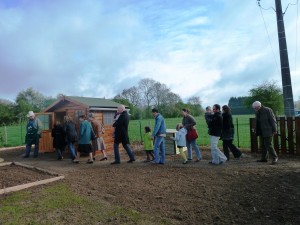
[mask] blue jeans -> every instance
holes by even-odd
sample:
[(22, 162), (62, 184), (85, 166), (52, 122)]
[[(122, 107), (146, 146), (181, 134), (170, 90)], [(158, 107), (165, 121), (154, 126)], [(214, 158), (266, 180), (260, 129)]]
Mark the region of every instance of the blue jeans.
[[(32, 144), (26, 144), (25, 155), (25, 156), (29, 156), (31, 151), (31, 148)], [(39, 143), (37, 143), (36, 145), (35, 143), (34, 153), (34, 157), (38, 157), (39, 149)]]
[(73, 143), (69, 143), (68, 145), (70, 153), (71, 158), (73, 161), (76, 157), (76, 153), (75, 148)]
[(202, 157), (201, 152), (199, 148), (196, 143), (196, 139), (194, 140), (188, 141), (187, 139), (186, 144), (187, 142), (188, 158), (190, 160), (192, 160), (193, 156), (192, 155), (192, 148), (194, 148), (197, 158), (199, 161)]
[[(122, 142), (122, 145), (123, 147), (126, 151), (131, 161), (132, 159), (133, 161), (135, 160), (134, 155), (131, 149), (129, 144), (125, 143)], [(115, 162), (120, 162), (119, 146), (119, 143), (114, 143), (114, 148)]]
[(165, 139), (164, 137), (156, 136), (155, 135), (154, 146), (154, 162), (157, 163), (164, 164), (165, 162)]

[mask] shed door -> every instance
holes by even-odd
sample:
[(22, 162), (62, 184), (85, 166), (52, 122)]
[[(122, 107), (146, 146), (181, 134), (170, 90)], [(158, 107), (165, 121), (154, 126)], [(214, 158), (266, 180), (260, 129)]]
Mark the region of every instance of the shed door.
[(50, 113), (37, 113), (35, 114), (43, 124), (42, 137), (40, 138), (39, 145), (39, 151), (42, 152), (54, 152), (52, 141), (51, 132), (54, 125), (54, 113), (52, 112), (48, 112)]

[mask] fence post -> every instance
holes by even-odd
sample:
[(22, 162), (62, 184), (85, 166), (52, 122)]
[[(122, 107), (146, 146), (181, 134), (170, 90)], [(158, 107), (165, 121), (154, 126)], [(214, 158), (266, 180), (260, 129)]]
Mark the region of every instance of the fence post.
[(8, 140), (7, 133), (7, 127), (5, 124), (4, 128), (5, 142), (6, 146), (8, 141), (7, 138)]
[(240, 147), (239, 133), (239, 129), (238, 118), (236, 118), (236, 122), (237, 128), (236, 127), (237, 131), (237, 135), (238, 147)]
[(285, 117), (280, 117), (280, 141), (281, 147), (279, 147), (277, 152), (278, 154), (281, 149), (281, 153), (285, 154), (287, 153), (286, 142), (286, 128)]
[(249, 118), (250, 131), (251, 147), (251, 152), (253, 153), (257, 153), (258, 151), (258, 142), (255, 129), (256, 125), (256, 119), (254, 118)]
[(296, 154), (300, 155), (300, 117), (295, 117), (295, 128), (296, 136), (295, 134), (296, 138)]
[(140, 131), (140, 135), (141, 143), (143, 142), (142, 136), (142, 132), (141, 121), (139, 120)]
[(288, 148), (289, 154), (294, 154), (294, 139), (293, 124), (293, 117), (287, 117), (287, 123), (288, 139)]

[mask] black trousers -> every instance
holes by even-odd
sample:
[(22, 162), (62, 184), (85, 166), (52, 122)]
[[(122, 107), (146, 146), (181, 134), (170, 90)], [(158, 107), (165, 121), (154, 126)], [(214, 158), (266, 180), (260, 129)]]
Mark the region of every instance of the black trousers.
[(229, 148), (232, 153), (235, 159), (236, 158), (237, 158), (241, 156), (242, 154), (240, 150), (232, 143), (234, 141), (232, 140), (222, 140), (223, 142), (223, 149), (224, 153), (227, 158), (228, 161), (229, 159)]

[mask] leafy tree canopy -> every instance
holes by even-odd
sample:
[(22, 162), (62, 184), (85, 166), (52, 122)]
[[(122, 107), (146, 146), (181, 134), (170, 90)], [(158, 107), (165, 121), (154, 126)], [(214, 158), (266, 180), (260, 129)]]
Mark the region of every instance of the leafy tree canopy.
[(247, 106), (251, 106), (254, 101), (260, 101), (263, 105), (271, 108), (277, 116), (278, 115), (283, 114), (283, 108), (284, 110), (283, 103), (283, 96), (281, 87), (278, 86), (275, 81), (266, 81), (261, 84), (249, 90), (250, 97), (249, 95), (249, 97), (245, 99), (245, 105)]

